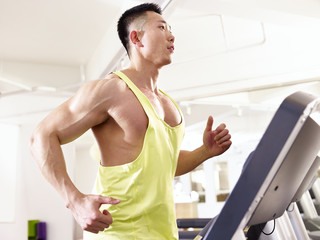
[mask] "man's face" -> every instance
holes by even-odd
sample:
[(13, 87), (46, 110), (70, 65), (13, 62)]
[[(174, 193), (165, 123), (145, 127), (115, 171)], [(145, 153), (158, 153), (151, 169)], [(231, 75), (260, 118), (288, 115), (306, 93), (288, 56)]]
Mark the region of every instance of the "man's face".
[(141, 38), (141, 42), (143, 46), (140, 49), (142, 55), (146, 60), (150, 61), (159, 67), (166, 65), (171, 63), (171, 55), (174, 51), (174, 37), (171, 32), (170, 26), (167, 23), (162, 16), (154, 12), (147, 12), (147, 16), (146, 21), (143, 28), (143, 34)]

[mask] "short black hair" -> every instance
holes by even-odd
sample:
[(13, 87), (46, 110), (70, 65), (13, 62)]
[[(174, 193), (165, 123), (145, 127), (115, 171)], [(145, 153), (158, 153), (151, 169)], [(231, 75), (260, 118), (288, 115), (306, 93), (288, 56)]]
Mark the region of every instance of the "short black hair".
[(144, 3), (131, 8), (127, 10), (123, 13), (119, 19), (117, 27), (118, 35), (120, 39), (128, 54), (129, 56), (129, 27), (132, 22), (141, 16), (145, 15), (147, 11), (152, 11), (161, 15), (162, 13), (160, 6), (154, 3)]

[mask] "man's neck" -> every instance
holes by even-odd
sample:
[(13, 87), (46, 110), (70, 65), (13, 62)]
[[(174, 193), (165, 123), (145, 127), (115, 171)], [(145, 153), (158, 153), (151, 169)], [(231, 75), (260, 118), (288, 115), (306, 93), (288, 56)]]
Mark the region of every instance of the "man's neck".
[(130, 66), (126, 69), (122, 71), (134, 82), (134, 83), (138, 88), (143, 89), (154, 92), (158, 92), (158, 86), (157, 81), (159, 73), (159, 68), (151, 64), (145, 63), (137, 63), (131, 62)]

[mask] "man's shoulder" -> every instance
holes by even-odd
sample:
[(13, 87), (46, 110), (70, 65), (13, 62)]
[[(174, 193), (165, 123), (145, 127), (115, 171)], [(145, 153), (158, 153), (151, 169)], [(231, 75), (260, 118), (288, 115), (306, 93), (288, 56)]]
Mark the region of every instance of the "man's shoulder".
[(114, 82), (120, 82), (121, 80), (119, 76), (114, 73), (111, 73), (107, 75), (103, 78), (96, 80), (99, 81)]
[(93, 94), (100, 95), (100, 94), (104, 95), (108, 94), (109, 96), (112, 95), (116, 96), (121, 93), (123, 93), (126, 89), (126, 85), (117, 75), (113, 74), (110, 74), (105, 77), (100, 79), (90, 81), (83, 86), (83, 90), (84, 88), (86, 92)]

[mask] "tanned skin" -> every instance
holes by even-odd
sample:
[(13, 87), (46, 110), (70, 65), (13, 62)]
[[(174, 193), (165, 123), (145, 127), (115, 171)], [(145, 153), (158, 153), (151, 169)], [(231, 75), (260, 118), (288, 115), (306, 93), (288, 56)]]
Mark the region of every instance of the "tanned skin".
[[(134, 161), (141, 151), (148, 123), (148, 119), (140, 103), (124, 81), (114, 74), (110, 74), (104, 79), (89, 82), (79, 89), (76, 94), (49, 114), (37, 127), (31, 139), (31, 151), (43, 175), (58, 192), (82, 229), (93, 233), (97, 233), (109, 227), (112, 222), (112, 216), (106, 210), (101, 213), (99, 209), (102, 204), (118, 204), (119, 200), (104, 196), (83, 194), (75, 186), (68, 175), (61, 146), (74, 140), (91, 128), (100, 148), (101, 158), (101, 165), (106, 166), (112, 166), (124, 164)], [(171, 63), (171, 56), (174, 50), (174, 38), (169, 26), (162, 16), (154, 12), (147, 12), (143, 31), (135, 29), (133, 24), (130, 30), (130, 66), (126, 69), (122, 70), (149, 100), (157, 113), (169, 126), (178, 126), (182, 120), (176, 107), (169, 98), (160, 92), (158, 88), (158, 80), (159, 71), (162, 67)], [(203, 135), (203, 145), (192, 151), (181, 150), (179, 155), (176, 176), (189, 172), (208, 159), (221, 154), (227, 150), (231, 144), (229, 132), (224, 124), (219, 125), (216, 129), (212, 129), (213, 125), (213, 118), (209, 116)]]

